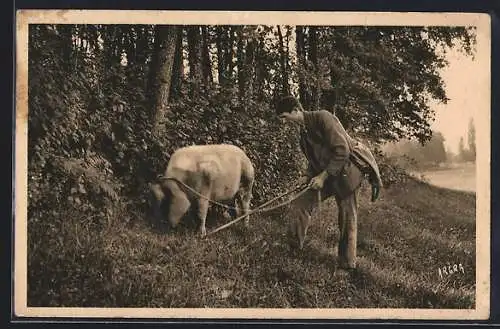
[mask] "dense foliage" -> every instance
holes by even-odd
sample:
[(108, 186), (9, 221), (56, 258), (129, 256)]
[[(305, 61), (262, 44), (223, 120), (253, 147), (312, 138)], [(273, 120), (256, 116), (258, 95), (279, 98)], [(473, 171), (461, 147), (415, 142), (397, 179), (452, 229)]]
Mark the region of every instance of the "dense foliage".
[(439, 132), (433, 130), (432, 138), (427, 142), (423, 144), (413, 140), (405, 139), (397, 142), (384, 145), (383, 149), (388, 156), (396, 159), (400, 166), (407, 169), (422, 169), (435, 167), (448, 161), (448, 155), (445, 148), (443, 135)]
[[(272, 105), (276, 98), (290, 92), (299, 96), (306, 109), (326, 108), (336, 113), (351, 133), (374, 143), (414, 136), (423, 141), (430, 138), (429, 120), (433, 115), (426, 102), (431, 98), (446, 102), (446, 96), (438, 70), (446, 64), (442, 50), (455, 45), (472, 55), (475, 43), (473, 28), (444, 28), (213, 26), (89, 25), (33, 25), (29, 26), (29, 125), (28, 129), (29, 183), (29, 282), (34, 285), (30, 293), (44, 292), (54, 283), (37, 280), (42, 270), (55, 272), (44, 277), (67, 277), (61, 273), (73, 266), (66, 261), (79, 262), (78, 255), (67, 253), (76, 250), (96, 262), (104, 261), (96, 254), (85, 254), (82, 246), (98, 245), (101, 235), (85, 243), (78, 238), (113, 226), (144, 218), (146, 213), (146, 184), (165, 169), (170, 154), (179, 147), (192, 144), (231, 143), (243, 148), (255, 164), (257, 174), (254, 201), (255, 205), (286, 189), (300, 174), (304, 159), (298, 150), (295, 128), (281, 125), (275, 118)], [(402, 174), (379, 155), (384, 181), (390, 185)], [(66, 292), (54, 292), (51, 287), (47, 298), (53, 303), (64, 300)], [(92, 276), (90, 263), (85, 263), (90, 267), (71, 274), (73, 281), (80, 275)], [(99, 283), (86, 280), (82, 290)], [(67, 218), (71, 214), (86, 221)]]

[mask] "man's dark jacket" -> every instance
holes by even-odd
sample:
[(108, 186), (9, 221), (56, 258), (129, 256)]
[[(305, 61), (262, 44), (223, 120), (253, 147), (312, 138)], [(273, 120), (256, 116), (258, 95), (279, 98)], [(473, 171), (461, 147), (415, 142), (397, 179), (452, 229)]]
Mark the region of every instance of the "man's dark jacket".
[[(365, 174), (367, 174), (369, 181), (373, 188), (380, 188), (382, 184), (378, 166), (372, 152), (364, 145), (349, 136), (336, 116), (325, 110), (318, 111), (304, 111), (304, 128), (301, 134), (301, 148), (309, 162), (308, 173), (309, 176), (314, 176), (325, 170), (333, 179), (335, 187), (335, 194), (341, 196), (347, 196), (360, 185)], [(360, 169), (361, 175), (356, 169)]]

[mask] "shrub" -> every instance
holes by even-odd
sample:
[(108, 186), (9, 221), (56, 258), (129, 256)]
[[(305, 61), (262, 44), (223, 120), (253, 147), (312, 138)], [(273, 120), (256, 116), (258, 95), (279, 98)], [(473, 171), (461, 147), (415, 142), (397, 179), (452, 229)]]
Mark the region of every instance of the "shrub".
[(378, 149), (374, 149), (374, 154), (378, 164), (382, 180), (385, 187), (389, 187), (393, 185), (399, 185), (405, 183), (410, 177), (407, 171), (398, 163), (396, 159), (386, 156), (383, 152)]

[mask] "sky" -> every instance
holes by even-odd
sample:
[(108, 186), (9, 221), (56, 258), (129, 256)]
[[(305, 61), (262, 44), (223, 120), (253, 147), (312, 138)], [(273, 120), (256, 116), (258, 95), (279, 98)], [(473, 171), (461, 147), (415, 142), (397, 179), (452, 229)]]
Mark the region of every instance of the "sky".
[(431, 124), (432, 129), (442, 132), (445, 139), (445, 147), (457, 154), (460, 137), (463, 136), (465, 145), (467, 145), (467, 134), (469, 121), (472, 117), (476, 123), (476, 108), (481, 96), (477, 86), (479, 86), (479, 69), (478, 60), (474, 60), (470, 57), (455, 50), (451, 50), (446, 54), (450, 65), (441, 71), (443, 79), (445, 83), (445, 89), (449, 100), (447, 104), (432, 104), (431, 106), (435, 111), (435, 121)]

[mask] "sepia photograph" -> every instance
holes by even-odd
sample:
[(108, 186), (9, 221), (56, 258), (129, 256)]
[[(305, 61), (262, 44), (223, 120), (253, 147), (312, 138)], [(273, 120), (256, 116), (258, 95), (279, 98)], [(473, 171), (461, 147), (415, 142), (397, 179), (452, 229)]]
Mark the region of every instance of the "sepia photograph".
[(16, 17), (16, 55), (14, 315), (31, 317), (331, 319), (488, 319), (490, 304), (490, 17), (483, 14), (457, 13), (224, 12), (111, 10), (18, 10)]

